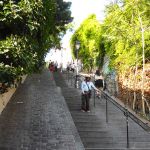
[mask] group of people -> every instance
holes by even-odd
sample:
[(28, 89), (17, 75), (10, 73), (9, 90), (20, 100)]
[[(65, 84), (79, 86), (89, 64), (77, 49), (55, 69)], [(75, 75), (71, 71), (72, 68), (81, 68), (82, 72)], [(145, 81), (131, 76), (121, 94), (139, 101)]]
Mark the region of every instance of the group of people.
[(58, 69), (58, 65), (57, 61), (55, 62), (51, 62), (50, 60), (49, 65), (48, 67), (51, 72), (57, 71)]
[(68, 61), (67, 66), (67, 71), (72, 71), (74, 74), (75, 68), (75, 64), (73, 63), (69, 63)]

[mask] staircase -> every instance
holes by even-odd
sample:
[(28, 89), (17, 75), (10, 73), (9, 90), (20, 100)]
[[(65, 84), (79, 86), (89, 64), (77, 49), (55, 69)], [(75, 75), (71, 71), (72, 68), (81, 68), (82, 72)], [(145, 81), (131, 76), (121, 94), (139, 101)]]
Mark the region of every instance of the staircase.
[[(105, 115), (106, 109), (105, 110), (106, 105), (106, 101), (103, 99), (96, 99), (96, 104), (95, 108), (92, 100), (91, 103), (91, 111), (90, 113), (82, 112), (80, 111), (81, 101), (81, 95), (79, 89), (75, 89), (74, 87), (70, 86), (72, 84), (68, 83), (68, 75), (59, 73), (60, 72), (56, 72), (55, 74), (54, 72), (54, 78), (57, 85), (57, 86), (61, 87), (62, 93), (67, 103), (73, 119), (78, 131), (85, 148), (85, 149), (90, 150), (99, 150), (103, 149), (116, 150), (121, 149), (119, 150), (127, 149), (127, 139), (126, 128), (126, 121), (125, 117), (120, 110), (117, 109), (113, 104), (109, 103), (108, 106), (108, 123), (106, 123), (106, 113)], [(129, 118), (129, 148), (128, 149), (139, 149), (141, 150), (148, 149), (150, 150), (150, 134), (144, 131), (144, 130), (131, 120)]]

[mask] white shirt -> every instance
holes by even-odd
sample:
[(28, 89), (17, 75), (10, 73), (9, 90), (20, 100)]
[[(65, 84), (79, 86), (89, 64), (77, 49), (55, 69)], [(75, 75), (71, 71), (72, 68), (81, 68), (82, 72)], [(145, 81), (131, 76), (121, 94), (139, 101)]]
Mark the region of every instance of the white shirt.
[(85, 90), (86, 91), (89, 92), (87, 91), (92, 90), (92, 88), (96, 90), (99, 90), (94, 86), (93, 82), (89, 81), (90, 82), (83, 81), (81, 85), (81, 89), (83, 94)]

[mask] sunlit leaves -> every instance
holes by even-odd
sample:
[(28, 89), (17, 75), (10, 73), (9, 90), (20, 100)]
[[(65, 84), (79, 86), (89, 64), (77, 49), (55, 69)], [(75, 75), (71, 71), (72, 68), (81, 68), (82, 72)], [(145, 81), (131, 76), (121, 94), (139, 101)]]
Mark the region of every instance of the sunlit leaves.
[[(1, 70), (9, 71), (8, 75), (14, 74), (18, 75), (20, 74), (32, 72), (39, 69), (39, 66), (44, 62), (44, 58), (49, 49), (53, 47), (58, 46), (60, 41), (60, 36), (65, 33), (66, 26), (72, 19), (69, 8), (71, 3), (63, 2), (63, 0), (22, 0), (16, 1), (10, 0), (6, 0), (2, 2), (0, 0), (0, 61), (1, 59), (0, 66), (0, 75), (3, 71)], [(5, 70), (4, 67), (11, 68)], [(55, 17), (57, 16), (62, 16), (59, 18)], [(61, 8), (59, 11), (59, 6)]]
[[(142, 63), (142, 50), (141, 31), (141, 27), (139, 19), (139, 16), (142, 17), (143, 25), (145, 30), (144, 35), (145, 33), (145, 43), (147, 43), (145, 46), (145, 51), (147, 59), (150, 59), (150, 54), (148, 57), (148, 51), (150, 35), (148, 29), (149, 23), (149, 19), (147, 16), (149, 8), (148, 6), (150, 2), (146, 0), (124, 0), (121, 7), (119, 4), (117, 4), (111, 5), (107, 7), (107, 13), (106, 18), (103, 25), (104, 32), (105, 46), (107, 54), (110, 56), (110, 65), (114, 68), (115, 68), (119, 71), (124, 72), (128, 71), (129, 68), (138, 63), (138, 64)], [(138, 55), (138, 60), (137, 58)]]
[[(97, 60), (101, 59), (101, 56), (103, 56), (104, 50), (105, 49), (101, 49), (100, 42), (101, 44), (102, 40), (101, 34), (102, 36), (101, 30), (101, 26), (98, 20), (97, 20), (95, 15), (90, 15), (87, 19), (86, 18), (78, 29), (74, 34), (72, 37), (71, 44), (73, 51), (75, 57), (76, 55), (76, 50), (74, 45), (75, 45), (76, 40), (79, 40), (81, 44), (79, 53), (79, 57), (82, 61), (86, 69), (89, 69), (94, 66), (97, 65)], [(100, 65), (99, 63), (98, 65)]]

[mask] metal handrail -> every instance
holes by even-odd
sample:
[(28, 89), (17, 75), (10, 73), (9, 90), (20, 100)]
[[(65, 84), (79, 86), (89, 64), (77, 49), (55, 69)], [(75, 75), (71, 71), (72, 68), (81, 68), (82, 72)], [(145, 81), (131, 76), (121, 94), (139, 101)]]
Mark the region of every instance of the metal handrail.
[(127, 148), (129, 148), (129, 123), (128, 119), (129, 117), (136, 123), (144, 129), (145, 131), (150, 132), (150, 123), (147, 121), (141, 118), (134, 113), (136, 112), (134, 112), (127, 106), (116, 100), (116, 98), (110, 95), (108, 92), (104, 91), (101, 90), (101, 96), (103, 96), (105, 98), (106, 102), (106, 123), (108, 123), (108, 101), (112, 103), (114, 105), (120, 110), (123, 112), (126, 117), (126, 125), (127, 141)]
[(104, 91), (101, 90), (103, 96), (118, 108), (125, 114), (128, 109), (128, 116), (139, 125), (145, 130), (149, 132), (150, 132), (150, 123), (147, 121), (141, 118), (136, 114), (135, 113), (135, 112), (130, 109), (130, 108), (123, 104), (118, 102), (117, 100), (116, 102), (116, 98), (110, 95), (108, 92)]

